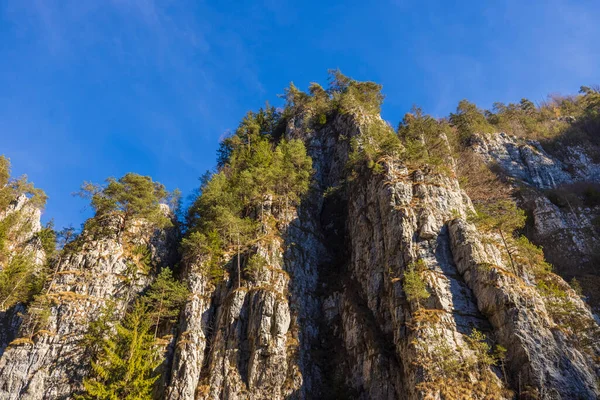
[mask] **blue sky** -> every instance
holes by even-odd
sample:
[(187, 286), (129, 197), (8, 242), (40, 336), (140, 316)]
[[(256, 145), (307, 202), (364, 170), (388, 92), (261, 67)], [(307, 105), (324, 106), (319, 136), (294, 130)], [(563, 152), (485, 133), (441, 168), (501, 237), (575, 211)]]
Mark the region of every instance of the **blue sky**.
[(496, 101), (516, 101), (523, 97), (540, 101), (550, 92), (573, 93), (583, 84), (600, 83), (599, 4), (598, 0), (441, 1), (281, 1), (95, 0), (5, 0), (0, 2), (0, 152), (11, 158), (14, 174), (26, 174), (50, 196), (44, 219), (54, 218), (57, 226), (79, 225), (88, 214), (85, 201), (71, 195), (85, 181), (101, 182), (108, 176), (120, 176), (129, 171), (150, 175), (171, 189), (178, 187), (187, 195), (198, 185), (198, 176), (215, 165), (215, 152), (220, 138), (234, 128), (247, 110), (260, 108), (267, 100), (279, 106), (277, 96), (290, 81), (305, 89), (311, 81), (326, 83), (328, 68), (337, 68), (357, 79), (381, 82), (386, 97), (382, 116), (395, 125), (414, 103), (423, 107), (425, 111), (441, 117), (453, 110), (460, 99), (467, 98), (486, 108)]

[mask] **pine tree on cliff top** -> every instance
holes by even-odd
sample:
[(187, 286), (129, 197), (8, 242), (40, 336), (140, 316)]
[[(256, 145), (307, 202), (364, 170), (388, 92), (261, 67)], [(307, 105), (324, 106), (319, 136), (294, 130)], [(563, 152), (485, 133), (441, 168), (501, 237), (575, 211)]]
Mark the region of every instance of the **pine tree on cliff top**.
[(121, 218), (120, 232), (124, 232), (135, 218), (141, 218), (159, 227), (167, 227), (172, 225), (170, 220), (161, 209), (160, 204), (169, 202), (173, 197), (162, 184), (155, 182), (148, 176), (143, 176), (133, 173), (129, 173), (118, 179), (108, 178), (105, 185), (99, 185), (87, 182), (82, 186), (80, 196), (91, 199), (91, 204), (95, 211), (95, 220), (101, 219), (106, 216), (117, 215)]

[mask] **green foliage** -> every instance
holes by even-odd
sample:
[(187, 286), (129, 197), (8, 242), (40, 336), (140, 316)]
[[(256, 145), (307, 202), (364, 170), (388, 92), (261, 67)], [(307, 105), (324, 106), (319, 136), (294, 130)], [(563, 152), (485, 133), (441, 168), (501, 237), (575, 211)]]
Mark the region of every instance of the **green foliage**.
[(500, 362), (502, 368), (506, 350), (502, 346), (496, 346), (493, 352), (483, 333), (475, 329), (466, 338), (467, 348), (460, 346), (456, 347), (451, 344), (443, 333), (436, 329), (422, 342), (415, 343), (424, 350), (419, 362), (425, 372), (425, 380), (417, 385), (418, 388), (435, 397), (451, 399), (512, 397), (512, 394), (501, 386), (497, 378), (490, 368)]
[(571, 287), (576, 294), (581, 297), (583, 296), (583, 291), (581, 285), (577, 279), (573, 277), (569, 283)]
[(51, 315), (51, 303), (49, 298), (45, 295), (35, 295), (28, 305), (26, 313), (21, 315), (22, 319), (21, 328), (23, 333), (31, 338), (38, 332), (47, 328), (48, 322)]
[(441, 170), (443, 169), (443, 164), (450, 159), (450, 150), (447, 136), (450, 132), (450, 126), (444, 121), (438, 121), (428, 115), (423, 114), (422, 108), (413, 106), (411, 112), (406, 114), (398, 127), (397, 132), (404, 146), (404, 151), (403, 155), (407, 162), (417, 166), (423, 164), (427, 164), (431, 167)]
[(473, 327), (472, 333), (466, 338), (468, 346), (473, 352), (474, 359), (473, 363), (477, 369), (481, 372), (485, 371), (491, 366), (496, 364), (497, 360), (491, 350), (491, 346), (487, 343), (487, 339), (486, 335)]
[(267, 265), (267, 261), (264, 257), (259, 254), (252, 254), (248, 259), (244, 270), (251, 276), (255, 276), (258, 273)]
[(408, 301), (416, 304), (419, 309), (421, 302), (429, 298), (430, 294), (427, 290), (426, 284), (422, 276), (422, 268), (415, 264), (409, 265), (404, 273), (404, 277), (403, 288)]
[(359, 82), (342, 74), (339, 70), (329, 70), (329, 86), (327, 90), (323, 89), (319, 84), (313, 82), (310, 85), (308, 94), (301, 91), (292, 83), (285, 91), (284, 96), (286, 103), (284, 114), (285, 118), (297, 115), (297, 111), (310, 111), (311, 118), (310, 122), (317, 128), (327, 123), (330, 115), (339, 114), (359, 114), (378, 115), (384, 98), (381, 92), (381, 85), (371, 82)]
[(18, 227), (18, 222), (20, 217), (20, 213), (11, 213), (3, 218), (0, 222), (0, 262), (5, 262), (9, 259), (10, 255), (8, 251), (7, 247), (12, 235), (13, 239), (16, 236), (13, 231)]
[(33, 183), (27, 181), (27, 176), (22, 176), (18, 178), (11, 178), (11, 173), (10, 160), (3, 155), (0, 155), (0, 212), (5, 211), (11, 202), (15, 201), (19, 196), (23, 195), (28, 196), (29, 202), (32, 206), (40, 208), (44, 206), (47, 199), (47, 197), (43, 191), (34, 187)]
[(343, 114), (353, 112), (365, 114), (379, 114), (384, 97), (381, 92), (382, 86), (376, 83), (367, 81), (361, 82), (354, 80), (342, 74), (340, 70), (329, 70), (330, 80), (330, 86), (328, 91), (336, 108)]
[(102, 349), (93, 363), (90, 376), (84, 380), (84, 393), (77, 397), (81, 399), (135, 400), (151, 399), (154, 384), (159, 377), (156, 370), (162, 362), (154, 337), (149, 331), (151, 325), (145, 305), (141, 302), (137, 302), (126, 316), (123, 323), (116, 324), (114, 333), (102, 339)]
[[(189, 230), (182, 243), (185, 258), (189, 260), (199, 260), (202, 266), (211, 277), (219, 279), (223, 277), (223, 256), (232, 250), (237, 251), (239, 260), (241, 252), (247, 250), (267, 224), (264, 207), (267, 201), (277, 208), (286, 212), (290, 206), (298, 204), (304, 194), (308, 191), (312, 172), (312, 161), (307, 154), (303, 142), (299, 140), (276, 139), (268, 129), (273, 129), (280, 124), (275, 118), (280, 118), (279, 114), (265, 114), (265, 122), (261, 125), (258, 114), (250, 113), (245, 117), (235, 134), (226, 140), (222, 153), (227, 155), (220, 158), (220, 170), (214, 174), (203, 179), (201, 193), (189, 209), (187, 220)], [(292, 86), (289, 96), (299, 96)], [(287, 101), (301, 101), (296, 98)]]
[(510, 103), (506, 105), (498, 102), (493, 104), (493, 112), (487, 111), (486, 113), (488, 121), (495, 126), (497, 130), (508, 132), (517, 135), (526, 137), (535, 134), (540, 134), (545, 135), (549, 132), (548, 127), (544, 123), (545, 118), (535, 106), (532, 102), (526, 99), (521, 99), (520, 103)]
[(163, 268), (144, 296), (143, 300), (147, 306), (148, 316), (153, 322), (156, 337), (160, 323), (164, 320), (174, 322), (189, 295), (189, 291), (186, 285), (174, 279), (171, 269), (167, 268)]
[(355, 172), (363, 166), (367, 167), (377, 174), (383, 172), (383, 167), (382, 162), (385, 157), (390, 156), (399, 155), (402, 150), (402, 146), (398, 136), (394, 133), (393, 129), (382, 121), (376, 120), (365, 127), (361, 136), (351, 138), (351, 153), (349, 154), (348, 167)]
[(221, 281), (224, 276), (224, 272), (221, 266), (223, 254), (223, 243), (217, 230), (210, 230), (205, 234), (198, 231), (194, 231), (182, 239), (181, 245), (183, 254), (187, 261), (198, 259), (200, 257), (204, 258), (201, 264), (209, 278), (217, 282)]
[(524, 211), (518, 208), (514, 202), (509, 200), (501, 200), (480, 204), (476, 209), (477, 213), (472, 217), (472, 221), (481, 228), (488, 231), (497, 230), (507, 233), (511, 233), (516, 230), (520, 229), (524, 226), (526, 218)]
[(89, 323), (86, 333), (81, 344), (90, 358), (95, 359), (101, 352), (103, 350), (105, 338), (110, 334), (117, 320), (116, 315), (115, 302), (109, 301), (103, 306), (98, 315), (98, 316)]
[(25, 303), (29, 301), (40, 292), (46, 277), (39, 272), (31, 254), (18, 254), (12, 258), (4, 268), (0, 272), (0, 310), (5, 310), (18, 303)]
[(132, 276), (140, 272), (144, 274), (148, 274), (151, 270), (152, 265), (152, 254), (150, 249), (147, 245), (137, 244), (130, 248), (128, 252), (131, 259), (130, 264), (130, 271), (128, 271)]
[(266, 139), (268, 140), (278, 135), (284, 122), (276, 108), (267, 104), (265, 109), (261, 108), (257, 113), (250, 111), (244, 117), (233, 135), (224, 139), (220, 144), (217, 154), (217, 166), (221, 168), (228, 164), (234, 150), (244, 146), (250, 149), (255, 141)]
[(526, 218), (524, 211), (518, 208), (514, 201), (508, 200), (499, 200), (491, 202), (483, 203), (476, 206), (476, 214), (471, 217), (472, 221), (481, 229), (485, 231), (494, 231), (500, 235), (514, 274), (519, 275), (515, 264), (514, 250), (510, 248), (515, 238), (514, 234), (516, 230), (523, 228)]
[(557, 283), (550, 280), (538, 280), (537, 284), (537, 288), (543, 296), (548, 297), (552, 297), (558, 299), (567, 299), (567, 294), (563, 287), (559, 286)]
[(533, 244), (524, 236), (516, 237), (513, 242), (516, 248), (515, 260), (521, 265), (527, 266), (529, 270), (532, 271), (537, 278), (542, 278), (552, 271), (552, 266), (546, 262), (542, 248)]
[(98, 185), (90, 183), (84, 183), (79, 194), (83, 197), (91, 198), (91, 204), (95, 211), (94, 221), (100, 221), (106, 217), (117, 216), (121, 219), (120, 232), (124, 232), (135, 218), (141, 218), (155, 226), (162, 228), (171, 226), (172, 222), (164, 213), (160, 207), (160, 203), (169, 203), (172, 197), (162, 184), (155, 182), (148, 176), (143, 176), (133, 173), (128, 173), (119, 179), (108, 178), (105, 185)]
[[(0, 213), (5, 213), (11, 203), (15, 202), (20, 197), (25, 195), (28, 199), (28, 204), (34, 207), (40, 208), (44, 206), (47, 196), (39, 189), (35, 188), (33, 184), (27, 181), (27, 177), (23, 176), (19, 178), (11, 178), (10, 160), (4, 156), (0, 155)], [(7, 247), (12, 243), (14, 252), (18, 253), (20, 249), (24, 244), (16, 242), (31, 226), (24, 221), (21, 211), (13, 211), (4, 216), (0, 221), (0, 263), (7, 263), (11, 257)], [(24, 256), (22, 253), (21, 262)]]
[(455, 126), (458, 131), (461, 138), (465, 139), (469, 138), (472, 134), (479, 133), (490, 133), (494, 131), (494, 129), (488, 122), (483, 112), (474, 104), (466, 100), (461, 100), (457, 107), (456, 113), (450, 113), (450, 123)]
[(45, 253), (46, 258), (50, 259), (54, 256), (56, 252), (57, 238), (57, 234), (54, 229), (54, 225), (53, 221), (49, 221), (36, 235), (40, 241), (43, 249)]

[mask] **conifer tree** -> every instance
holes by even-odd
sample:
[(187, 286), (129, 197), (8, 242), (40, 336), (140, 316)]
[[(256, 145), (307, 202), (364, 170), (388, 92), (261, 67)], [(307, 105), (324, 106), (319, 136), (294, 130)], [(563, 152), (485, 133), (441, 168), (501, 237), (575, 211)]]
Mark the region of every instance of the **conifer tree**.
[(0, 155), (0, 212), (5, 210), (11, 202), (15, 201), (19, 196), (24, 195), (29, 198), (29, 204), (35, 207), (43, 207), (47, 199), (46, 194), (40, 189), (34, 187), (33, 183), (29, 182), (25, 175), (18, 178), (11, 178), (11, 171), (10, 160), (3, 155)]
[(152, 398), (153, 385), (159, 377), (156, 370), (162, 361), (153, 336), (149, 331), (151, 324), (145, 305), (137, 301), (122, 323), (115, 326), (115, 333), (103, 340), (103, 347), (96, 361), (92, 362), (92, 371), (90, 377), (84, 380), (84, 393), (78, 397), (81, 399), (108, 400), (143, 400)]
[(5, 310), (18, 303), (27, 302), (42, 289), (45, 276), (41, 271), (36, 271), (36, 265), (33, 260), (33, 256), (29, 254), (18, 254), (12, 258), (4, 268), (0, 272), (0, 310)]
[(415, 302), (418, 310), (420, 307), (421, 302), (429, 298), (430, 294), (427, 290), (426, 284), (422, 276), (422, 271), (425, 267), (424, 261), (420, 260), (419, 262), (408, 265), (404, 275), (403, 289), (409, 302)]
[(508, 244), (509, 237), (511, 238), (514, 231), (523, 227), (526, 219), (524, 211), (518, 208), (514, 202), (510, 200), (501, 200), (499, 201), (486, 203), (478, 206), (475, 221), (484, 229), (496, 231), (500, 236), (507, 253), (513, 271), (517, 276), (517, 272), (513, 255)]
[(305, 145), (299, 140), (282, 140), (277, 147), (275, 151), (275, 159), (272, 167), (274, 189), (284, 201), (286, 211), (290, 202), (295, 203), (299, 201), (302, 195), (308, 191), (312, 169), (312, 159), (307, 155)]
[(184, 283), (179, 282), (174, 279), (171, 269), (167, 268), (163, 268), (145, 295), (144, 300), (148, 306), (149, 312), (149, 316), (155, 326), (154, 335), (156, 338), (160, 322), (164, 319), (172, 319), (177, 317), (181, 308), (189, 295), (189, 291)]
[(171, 196), (162, 184), (155, 182), (148, 176), (143, 176), (133, 173), (129, 173), (118, 179), (108, 178), (105, 185), (99, 185), (87, 182), (83, 185), (79, 194), (83, 197), (90, 198), (92, 206), (96, 212), (95, 216), (96, 220), (115, 215), (119, 217), (121, 221), (118, 233), (125, 231), (134, 218), (142, 218), (156, 226), (165, 228), (172, 225), (171, 220), (162, 212), (160, 204), (170, 202)]
[(457, 107), (456, 113), (450, 113), (450, 122), (457, 128), (460, 135), (464, 138), (468, 137), (472, 134), (477, 133), (490, 133), (493, 129), (486, 119), (482, 111), (474, 104), (465, 99), (460, 101)]

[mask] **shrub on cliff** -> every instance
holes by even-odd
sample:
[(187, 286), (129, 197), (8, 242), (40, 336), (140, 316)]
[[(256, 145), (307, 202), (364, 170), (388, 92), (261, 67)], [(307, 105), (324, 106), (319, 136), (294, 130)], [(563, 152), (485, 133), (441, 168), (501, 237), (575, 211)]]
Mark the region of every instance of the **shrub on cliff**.
[(450, 113), (450, 121), (456, 128), (461, 138), (467, 140), (472, 134), (479, 133), (490, 133), (494, 131), (494, 129), (487, 121), (483, 112), (474, 104), (466, 100), (461, 100), (457, 107), (456, 113)]
[(410, 264), (404, 273), (404, 278), (403, 287), (407, 300), (411, 303), (416, 304), (417, 309), (420, 308), (421, 302), (429, 298), (430, 294), (427, 289), (427, 286), (423, 277), (425, 266), (422, 260), (419, 262)]
[(405, 114), (403, 119), (398, 126), (397, 133), (401, 140), (404, 147), (403, 157), (409, 164), (419, 167), (424, 163), (438, 171), (447, 170), (447, 166), (445, 166), (449, 161), (451, 156), (450, 151), (450, 146), (447, 139), (450, 129), (448, 123), (443, 120), (439, 121), (428, 115), (424, 114), (421, 108), (413, 106), (410, 113)]
[(17, 199), (19, 196), (24, 195), (29, 198), (29, 204), (35, 207), (44, 207), (47, 197), (42, 190), (34, 187), (33, 183), (29, 182), (26, 176), (22, 176), (18, 178), (11, 178), (11, 171), (10, 160), (4, 156), (0, 154), (0, 212), (5, 211), (9, 204)]
[(160, 206), (161, 203), (168, 203), (173, 200), (174, 194), (167, 192), (164, 186), (157, 182), (153, 182), (150, 176), (143, 176), (133, 173), (129, 173), (118, 179), (108, 178), (105, 185), (100, 185), (87, 182), (81, 187), (80, 196), (91, 199), (91, 204), (95, 211), (94, 221), (100, 221), (107, 217), (116, 217), (120, 219), (119, 233), (124, 232), (135, 219), (142, 219), (157, 227), (164, 228), (172, 225), (170, 218), (164, 213)]

